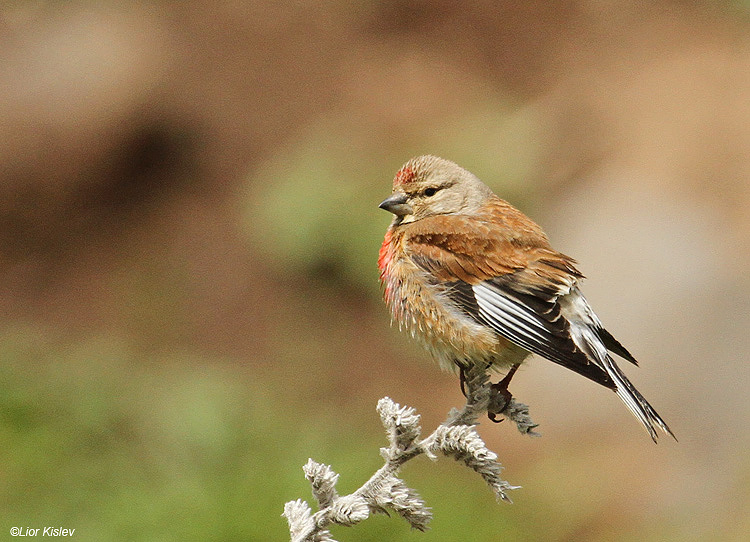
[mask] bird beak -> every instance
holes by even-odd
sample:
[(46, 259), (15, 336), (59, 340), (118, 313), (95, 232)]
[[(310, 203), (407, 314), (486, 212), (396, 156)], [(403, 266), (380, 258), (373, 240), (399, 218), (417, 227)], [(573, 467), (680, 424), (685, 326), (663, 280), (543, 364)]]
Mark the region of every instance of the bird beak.
[(413, 211), (411, 206), (407, 204), (407, 196), (402, 192), (396, 192), (380, 203), (379, 208), (383, 209), (392, 213), (397, 216), (404, 216), (412, 213)]

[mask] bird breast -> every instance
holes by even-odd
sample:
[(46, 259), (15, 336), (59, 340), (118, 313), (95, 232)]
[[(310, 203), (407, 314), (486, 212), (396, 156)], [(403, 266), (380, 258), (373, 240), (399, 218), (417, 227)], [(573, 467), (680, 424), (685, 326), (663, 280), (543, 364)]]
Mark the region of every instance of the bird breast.
[(446, 293), (446, 285), (430, 279), (426, 271), (417, 266), (405, 252), (403, 246), (403, 236), (389, 229), (380, 252), (379, 265), (385, 300), (391, 312), (392, 321), (398, 324), (399, 329), (407, 331), (424, 346), (444, 369), (454, 369), (456, 361), (473, 363), (482, 362), (508, 365), (516, 362), (517, 354), (512, 361), (503, 359), (509, 352), (507, 342), (488, 327), (483, 325), (456, 306)]

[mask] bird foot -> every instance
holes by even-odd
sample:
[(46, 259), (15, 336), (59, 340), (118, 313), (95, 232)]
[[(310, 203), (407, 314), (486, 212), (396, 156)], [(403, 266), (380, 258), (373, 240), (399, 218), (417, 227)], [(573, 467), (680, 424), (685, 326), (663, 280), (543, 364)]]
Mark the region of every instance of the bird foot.
[(510, 404), (513, 397), (509, 390), (504, 386), (502, 381), (490, 386), (490, 397), (488, 407), (488, 417), (492, 422), (497, 423), (502, 422), (504, 418), (498, 418), (497, 416), (502, 414)]
[(508, 388), (510, 382), (518, 368), (518, 365), (514, 365), (502, 380), (490, 386), (490, 395), (488, 407), (488, 417), (492, 422), (497, 423), (502, 422), (504, 418), (497, 419), (497, 416), (503, 413), (511, 403), (513, 397)]

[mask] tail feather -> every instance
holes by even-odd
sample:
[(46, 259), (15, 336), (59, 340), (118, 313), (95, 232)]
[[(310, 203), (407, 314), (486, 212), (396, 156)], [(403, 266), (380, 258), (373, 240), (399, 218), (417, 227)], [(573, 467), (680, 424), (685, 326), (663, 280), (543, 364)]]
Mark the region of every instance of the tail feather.
[(607, 372), (612, 378), (616, 384), (615, 392), (646, 429), (655, 443), (658, 436), (656, 429), (658, 427), (673, 438), (677, 440), (674, 434), (666, 423), (642, 395), (628, 379), (610, 356), (606, 355), (604, 362), (604, 367)]
[(564, 305), (565, 315), (570, 325), (571, 337), (578, 347), (597, 365), (603, 369), (614, 384), (614, 391), (641, 423), (656, 443), (658, 435), (657, 427), (677, 440), (670, 428), (643, 396), (628, 379), (609, 354), (608, 349), (632, 362), (637, 363), (633, 357), (612, 335), (605, 331), (602, 324), (593, 312), (585, 299), (578, 289), (574, 287), (568, 295), (559, 299)]

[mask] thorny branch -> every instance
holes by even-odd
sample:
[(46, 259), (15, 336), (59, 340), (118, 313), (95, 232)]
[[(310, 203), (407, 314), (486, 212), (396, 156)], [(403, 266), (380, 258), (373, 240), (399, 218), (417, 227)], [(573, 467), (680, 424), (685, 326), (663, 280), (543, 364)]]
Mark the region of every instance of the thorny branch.
[(415, 529), (425, 531), (432, 517), (431, 512), (419, 495), (397, 476), (402, 464), (422, 454), (436, 461), (438, 452), (462, 462), (481, 476), (491, 488), (498, 499), (510, 502), (507, 492), (516, 488), (500, 478), (501, 466), (495, 453), (488, 449), (476, 430), (477, 419), (488, 411), (502, 415), (516, 423), (520, 432), (534, 436), (539, 436), (533, 430), (536, 426), (529, 416), (527, 406), (512, 399), (509, 404), (498, 404), (498, 398), (492, 395), (487, 370), (474, 366), (466, 371), (466, 403), (460, 410), (452, 408), (447, 418), (434, 432), (421, 440), (420, 417), (412, 407), (402, 407), (387, 397), (379, 400), (377, 409), (388, 436), (389, 446), (380, 450), (385, 464), (351, 495), (339, 496), (334, 488), (339, 476), (329, 467), (309, 459), (303, 469), (318, 505), (318, 511), (314, 513), (306, 502), (299, 499), (286, 503), (283, 515), (287, 518), (292, 542), (335, 542), (328, 528), (331, 524), (352, 526), (367, 518), (370, 514), (394, 512), (403, 518)]

